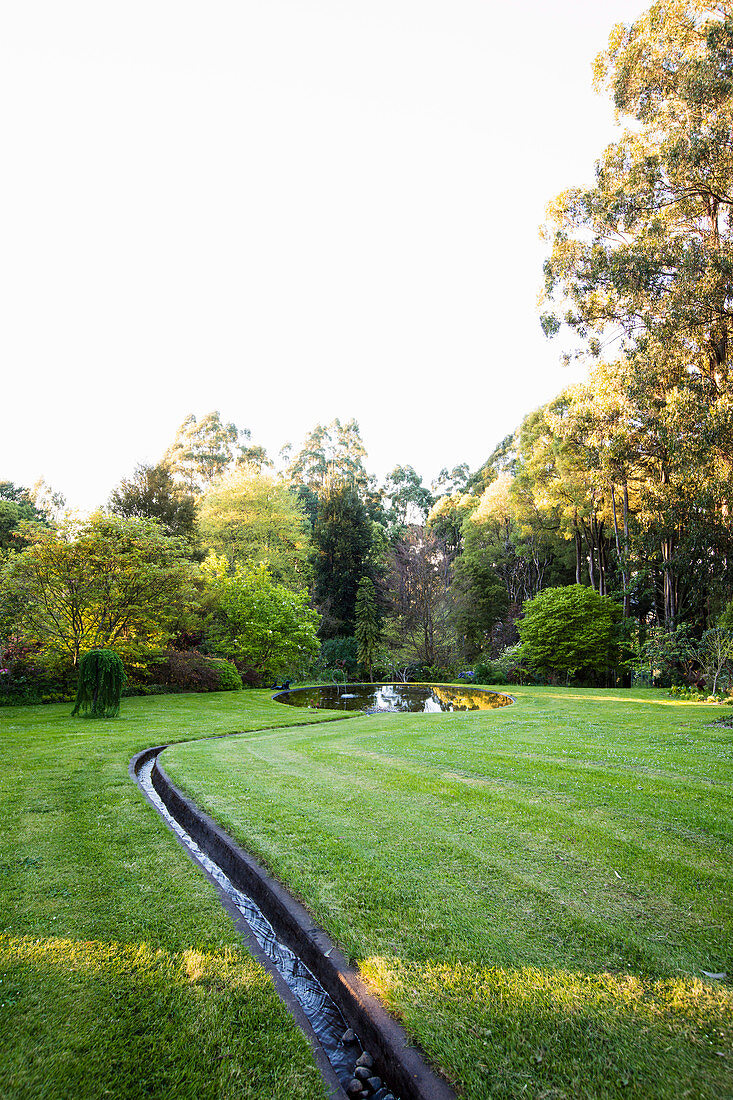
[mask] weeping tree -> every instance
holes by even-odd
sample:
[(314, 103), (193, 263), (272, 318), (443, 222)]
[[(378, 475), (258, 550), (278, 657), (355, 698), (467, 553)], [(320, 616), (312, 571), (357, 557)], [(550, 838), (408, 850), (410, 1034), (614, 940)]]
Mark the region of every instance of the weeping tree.
[(122, 689), (125, 679), (123, 667), (120, 657), (112, 650), (102, 648), (89, 650), (80, 661), (79, 681), (72, 717), (80, 713), (85, 717), (96, 718), (110, 718), (119, 716)]

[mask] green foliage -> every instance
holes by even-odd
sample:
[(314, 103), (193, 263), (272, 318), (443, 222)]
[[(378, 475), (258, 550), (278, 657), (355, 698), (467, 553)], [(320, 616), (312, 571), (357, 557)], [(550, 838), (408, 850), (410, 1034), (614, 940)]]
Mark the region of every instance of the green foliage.
[(124, 669), (119, 655), (112, 650), (101, 648), (91, 650), (84, 654), (79, 665), (79, 679), (75, 703), (72, 716), (79, 714), (89, 718), (113, 718), (119, 715), (122, 690), (125, 682)]
[(386, 477), (382, 492), (385, 504), (384, 514), (394, 538), (409, 524), (423, 524), (435, 499), (432, 493), (422, 484), (422, 480), (412, 466), (401, 466), (397, 465)]
[(212, 692), (242, 689), (242, 678), (230, 660), (208, 656), (196, 651), (186, 651), (170, 650), (160, 655), (151, 663), (148, 673), (153, 686), (159, 686), (176, 691), (197, 692)]
[(359, 582), (364, 574), (372, 543), (371, 525), (365, 507), (354, 488), (346, 484), (335, 484), (320, 498), (313, 537), (315, 551), (313, 596), (316, 606), (323, 617), (320, 634), (324, 638), (353, 634), (355, 626), (356, 596)]
[(546, 267), (547, 292), (560, 298), (545, 327), (552, 334), (563, 322), (575, 329), (590, 352), (597, 354), (609, 335), (620, 336), (629, 350), (639, 349), (650, 337), (709, 376), (724, 382), (733, 331), (733, 239), (731, 235), (733, 114), (730, 73), (733, 50), (733, 20), (725, 6), (698, 0), (677, 0), (654, 4), (629, 27), (616, 27), (610, 37), (608, 50), (596, 61), (596, 83), (613, 97), (616, 107), (631, 123), (617, 142), (604, 150), (597, 164), (594, 185), (588, 189), (572, 188), (560, 195), (551, 209), (548, 235), (554, 243)]
[(63, 667), (52, 667), (30, 655), (24, 655), (17, 657), (6, 657), (3, 665), (0, 669), (0, 706), (29, 705), (44, 703), (73, 701), (75, 696), (75, 677), (72, 671)]
[(38, 524), (44, 527), (49, 527), (49, 518), (46, 512), (37, 506), (32, 494), (28, 489), (15, 485), (11, 482), (0, 482), (0, 550), (21, 550), (29, 544), (29, 539), (22, 534), (22, 524)]
[(6, 635), (13, 631), (31, 647), (39, 647), (45, 659), (59, 659), (75, 665), (84, 650), (113, 647), (128, 661), (164, 644), (190, 613), (197, 599), (198, 567), (188, 559), (188, 543), (163, 534), (156, 520), (130, 519), (97, 513), (79, 526), (66, 525), (55, 531), (37, 529), (29, 533), (31, 544), (26, 550), (11, 556), (2, 573), (0, 588), (0, 622)]
[(336, 636), (322, 641), (315, 668), (316, 675), (323, 678), (329, 679), (328, 673), (335, 670), (344, 678), (356, 676), (358, 671), (358, 643), (355, 636)]
[(163, 464), (193, 493), (200, 493), (237, 461), (247, 462), (248, 458), (264, 461), (259, 448), (254, 449), (246, 447), (242, 441), (250, 438), (249, 430), (239, 428), (233, 423), (223, 423), (219, 411), (213, 411), (198, 419), (191, 413), (178, 428), (174, 441), (164, 455)]
[(482, 685), (489, 685), (507, 681), (494, 669), (493, 663), (480, 661), (474, 664), (474, 683)]
[(225, 555), (231, 567), (238, 563), (266, 566), (275, 581), (297, 590), (306, 586), (310, 576), (311, 548), (308, 519), (295, 493), (276, 477), (242, 466), (232, 471), (216, 482), (202, 498), (199, 511), (201, 535), (205, 547), (217, 555)]
[(218, 690), (223, 691), (238, 691), (243, 689), (242, 677), (236, 667), (231, 661), (221, 658), (212, 658), (211, 660), (217, 670), (219, 678), (219, 685)]
[(492, 667), (498, 678), (498, 682), (511, 684), (518, 683), (523, 684), (528, 678), (526, 663), (520, 642), (504, 648), (492, 662)]
[(167, 535), (185, 538), (193, 544), (196, 538), (196, 500), (193, 494), (176, 482), (167, 466), (163, 462), (156, 465), (138, 465), (132, 478), (123, 479), (111, 495), (108, 504), (108, 511), (127, 518), (146, 518), (158, 520)]
[(317, 424), (306, 438), (302, 448), (293, 458), (288, 470), (289, 476), (294, 485), (302, 484), (320, 496), (325, 493), (335, 484), (343, 484), (360, 492), (364, 491), (368, 480), (363, 461), (367, 455), (361, 438), (359, 426), (355, 419), (342, 424), (338, 417), (328, 425)]
[(235, 661), (246, 663), (266, 680), (288, 675), (293, 678), (318, 650), (317, 630), (320, 616), (308, 605), (307, 592), (295, 592), (273, 580), (265, 566), (255, 567), (239, 564), (230, 572), (225, 559), (210, 555), (203, 567), (206, 575), (209, 612), (207, 627), (207, 642), (214, 652)]
[(719, 627), (707, 630), (703, 634), (698, 649), (699, 660), (705, 676), (706, 686), (713, 695), (720, 690), (729, 690), (733, 671), (733, 633), (728, 629)]
[(380, 618), (376, 600), (374, 584), (368, 577), (363, 577), (359, 583), (357, 591), (355, 615), (356, 621), (355, 633), (358, 647), (358, 661), (367, 674), (369, 681), (373, 676), (373, 666), (378, 649), (381, 635)]
[(698, 647), (688, 624), (681, 624), (671, 630), (660, 627), (653, 627), (640, 647), (640, 656), (636, 667), (645, 673), (651, 686), (667, 686), (683, 683), (689, 683), (698, 674), (699, 662)]
[(615, 664), (618, 654), (617, 636), (615, 626), (621, 617), (621, 609), (607, 597), (600, 596), (592, 589), (579, 585), (546, 589), (524, 604), (524, 616), (518, 625), (523, 654), (532, 666), (547, 675), (586, 680), (603, 676)]

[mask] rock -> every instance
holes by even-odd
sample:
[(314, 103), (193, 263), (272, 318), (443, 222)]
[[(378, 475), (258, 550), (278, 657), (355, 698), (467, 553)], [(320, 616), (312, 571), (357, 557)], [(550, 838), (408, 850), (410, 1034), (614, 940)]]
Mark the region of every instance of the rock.
[(355, 1078), (347, 1084), (345, 1091), (349, 1097), (361, 1097), (363, 1086), (361, 1081)]
[(354, 1031), (349, 1029), (343, 1033), (342, 1038), (342, 1042), (347, 1045), (352, 1044), (356, 1042), (356, 1035)]
[(354, 1072), (354, 1077), (359, 1080), (363, 1082), (367, 1081), (371, 1075), (371, 1070), (364, 1066), (358, 1064)]
[(372, 1068), (374, 1064), (374, 1060), (368, 1051), (364, 1051), (357, 1060), (356, 1063), (357, 1066), (363, 1066), (367, 1068)]
[(374, 1076), (367, 1079), (367, 1084), (372, 1091), (373, 1092), (377, 1092), (382, 1086), (382, 1080), (378, 1076)]

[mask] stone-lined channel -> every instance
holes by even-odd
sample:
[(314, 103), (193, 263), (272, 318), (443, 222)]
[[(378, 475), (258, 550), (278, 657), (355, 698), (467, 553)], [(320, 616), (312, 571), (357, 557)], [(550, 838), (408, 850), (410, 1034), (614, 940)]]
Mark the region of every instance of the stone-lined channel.
[[(139, 753), (130, 763), (131, 776), (189, 854), (216, 886), (223, 903), (254, 950), (254, 954), (272, 974), (277, 989), (311, 1042), (320, 1069), (332, 1096), (357, 1100), (454, 1100), (454, 1092), (428, 1067), (401, 1027), (390, 1017), (322, 930), (315, 928), (305, 909), (277, 882), (171, 783), (157, 760), (165, 745)], [(249, 893), (240, 888), (243, 881), (250, 882), (272, 921)], [(310, 966), (301, 957), (305, 953)]]

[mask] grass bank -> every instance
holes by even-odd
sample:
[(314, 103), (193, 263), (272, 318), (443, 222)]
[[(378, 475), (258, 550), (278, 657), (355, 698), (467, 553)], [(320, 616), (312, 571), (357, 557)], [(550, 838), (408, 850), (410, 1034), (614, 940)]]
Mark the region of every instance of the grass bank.
[(326, 1094), (307, 1045), (276, 996), (268, 977), (241, 946), (213, 891), (127, 777), (128, 761), (135, 752), (153, 744), (256, 728), (274, 722), (314, 721), (318, 718), (274, 705), (265, 691), (126, 699), (119, 719), (103, 722), (70, 718), (70, 705), (0, 709), (0, 1096), (9, 1100), (80, 1100), (147, 1097), (316, 1100)]
[(246, 734), (236, 739), (176, 746), (162, 760), (172, 777), (297, 893), (359, 965), (363, 973), (442, 1070), (467, 1097), (610, 1098), (733, 1097), (733, 987), (704, 973), (733, 973), (733, 731), (710, 725), (720, 710), (671, 700), (661, 693), (549, 689), (513, 689), (519, 704), (498, 711), (448, 715), (378, 715), (330, 725)]

